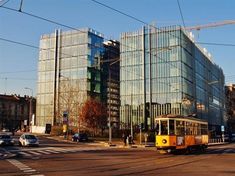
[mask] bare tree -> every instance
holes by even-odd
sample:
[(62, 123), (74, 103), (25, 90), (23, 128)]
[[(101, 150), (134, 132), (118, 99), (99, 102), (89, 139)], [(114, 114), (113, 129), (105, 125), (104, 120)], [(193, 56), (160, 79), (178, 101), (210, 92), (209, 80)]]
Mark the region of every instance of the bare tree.
[(60, 124), (64, 123), (63, 122), (63, 113), (66, 112), (67, 112), (68, 116), (68, 124), (72, 126), (76, 126), (78, 127), (80, 125), (79, 118), (80, 120), (79, 115), (81, 108), (81, 106), (85, 100), (84, 99), (84, 92), (80, 90), (79, 83), (79, 81), (75, 80), (75, 81), (67, 79), (68, 80), (61, 80), (59, 92), (58, 97), (58, 107), (57, 111), (58, 113), (57, 117), (59, 117), (60, 118), (56, 121)]

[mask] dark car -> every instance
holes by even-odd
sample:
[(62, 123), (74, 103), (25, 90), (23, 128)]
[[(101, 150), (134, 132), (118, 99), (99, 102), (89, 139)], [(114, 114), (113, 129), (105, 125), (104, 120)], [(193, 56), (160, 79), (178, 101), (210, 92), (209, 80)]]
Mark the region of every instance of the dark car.
[(10, 135), (6, 134), (0, 134), (0, 145), (3, 145), (1, 146), (6, 145), (14, 145), (14, 141)]
[(88, 141), (88, 137), (86, 133), (75, 133), (72, 137), (72, 141), (77, 142), (84, 142), (82, 141), (87, 142)]

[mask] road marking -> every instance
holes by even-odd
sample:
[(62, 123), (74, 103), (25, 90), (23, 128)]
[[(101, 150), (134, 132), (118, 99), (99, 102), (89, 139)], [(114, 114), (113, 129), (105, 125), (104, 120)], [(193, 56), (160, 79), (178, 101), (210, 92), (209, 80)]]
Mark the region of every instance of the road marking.
[(65, 148), (53, 147), (49, 147), (45, 148), (35, 149), (30, 149), (26, 150), (26, 149), (19, 151), (12, 151), (15, 153), (21, 154), (23, 156), (28, 157), (37, 156), (53, 154), (66, 153), (80, 152), (84, 152), (95, 151), (102, 150), (105, 148), (99, 147), (86, 147), (78, 148), (73, 147), (64, 149)]
[(30, 169), (28, 166), (26, 167), (20, 167), (20, 170), (23, 170)]
[(37, 152), (33, 151), (27, 151), (30, 153), (36, 155), (41, 155), (41, 153), (38, 153), (38, 150)]
[(34, 174), (32, 175), (31, 176), (35, 175), (33, 176), (44, 176), (42, 173), (41, 175), (34, 172), (37, 172), (37, 170), (33, 169), (17, 160), (13, 159), (7, 159), (7, 161), (11, 163), (11, 164), (15, 166), (19, 169), (25, 173), (30, 174)]
[(44, 151), (40, 151), (42, 150), (36, 152), (38, 152), (44, 154), (50, 154), (50, 152)]
[(28, 170), (26, 170), (22, 171), (27, 173), (28, 172), (36, 172), (36, 170), (32, 169), (26, 169)]
[(33, 156), (31, 154), (24, 152), (18, 152), (19, 154), (24, 155), (29, 157)]
[(56, 154), (61, 152), (50, 150), (45, 150), (46, 152), (55, 153)]
[(59, 148), (55, 148), (52, 150), (57, 151), (58, 151), (62, 153), (67, 153), (69, 151), (67, 149)]

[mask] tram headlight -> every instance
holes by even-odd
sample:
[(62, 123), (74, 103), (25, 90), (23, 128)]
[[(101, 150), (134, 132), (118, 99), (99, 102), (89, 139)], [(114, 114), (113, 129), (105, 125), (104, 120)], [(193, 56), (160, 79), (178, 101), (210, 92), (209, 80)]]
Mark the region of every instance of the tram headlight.
[(162, 141), (163, 144), (166, 144), (167, 142), (166, 138), (165, 140), (164, 138)]

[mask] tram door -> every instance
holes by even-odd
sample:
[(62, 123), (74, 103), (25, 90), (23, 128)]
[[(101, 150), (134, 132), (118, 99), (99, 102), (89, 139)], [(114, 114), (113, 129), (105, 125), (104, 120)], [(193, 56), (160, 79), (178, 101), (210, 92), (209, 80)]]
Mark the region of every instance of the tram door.
[(182, 148), (185, 144), (185, 122), (180, 120), (176, 120), (175, 124), (176, 126), (175, 125), (176, 133), (176, 146), (180, 146), (178, 147), (182, 146)]

